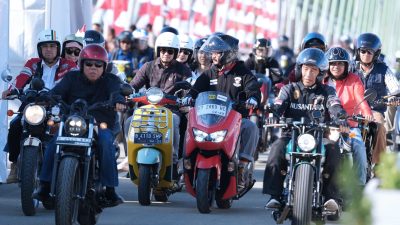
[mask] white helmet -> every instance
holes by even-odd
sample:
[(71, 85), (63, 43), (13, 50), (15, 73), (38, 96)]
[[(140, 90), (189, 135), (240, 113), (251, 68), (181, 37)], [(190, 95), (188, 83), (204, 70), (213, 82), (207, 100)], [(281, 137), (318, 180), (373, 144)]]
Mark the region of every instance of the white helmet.
[(37, 37), (37, 49), (39, 57), (42, 58), (42, 54), (41, 52), (40, 45), (46, 43), (56, 43), (58, 48), (57, 55), (58, 58), (60, 55), (61, 48), (61, 44), (55, 30), (49, 29), (48, 29), (40, 32)]
[(185, 49), (189, 50), (193, 52), (194, 47), (194, 43), (192, 39), (187, 35), (185, 34), (181, 34), (183, 35), (179, 35), (180, 47), (180, 49)]
[(165, 33), (161, 33), (157, 38), (155, 44), (155, 48), (156, 56), (159, 57), (160, 55), (160, 47), (169, 48), (175, 49), (174, 50), (174, 58), (175, 60), (179, 51), (179, 41), (178, 37), (174, 33), (168, 32), (163, 32)]
[(145, 40), (146, 42), (148, 39), (148, 35), (146, 31), (147, 30), (141, 29), (137, 29), (132, 32), (133, 39)]

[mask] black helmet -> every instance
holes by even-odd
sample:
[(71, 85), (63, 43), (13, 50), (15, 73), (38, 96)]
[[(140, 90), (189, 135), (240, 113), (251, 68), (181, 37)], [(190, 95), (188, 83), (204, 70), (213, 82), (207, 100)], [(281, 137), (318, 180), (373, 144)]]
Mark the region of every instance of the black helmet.
[(194, 45), (194, 50), (199, 50), (204, 43), (206, 42), (207, 38), (201, 38), (197, 40)]
[[(336, 62), (338, 61), (345, 62), (345, 70), (343, 76), (342, 74), (342, 78), (343, 78), (347, 77), (348, 73), (350, 59), (350, 55), (349, 54), (344, 48), (338, 47), (333, 47), (329, 49), (325, 54), (326, 57), (329, 62)], [(330, 76), (332, 75), (329, 69), (328, 71), (328, 73)]]
[(273, 45), (271, 45), (271, 41), (268, 37), (267, 39), (265, 38), (259, 38), (261, 39), (257, 39), (253, 47), (253, 49), (260, 48), (269, 48)]
[(374, 57), (372, 61), (373, 63), (379, 56), (381, 51), (381, 47), (382, 45), (380, 40), (378, 36), (372, 33), (363, 33), (357, 38), (356, 47), (357, 50), (356, 55), (356, 60), (358, 61), (360, 60), (359, 53), (360, 49), (369, 49), (373, 51), (374, 51)]
[(222, 52), (224, 54), (223, 55), (220, 61), (220, 65), (218, 66), (222, 66), (227, 64), (233, 61), (237, 58), (237, 51), (235, 50), (225, 41), (220, 36), (212, 35), (207, 40), (202, 46), (200, 49), (202, 51), (209, 53), (209, 54), (214, 53)]
[(131, 32), (129, 31), (122, 31), (118, 36), (117, 38), (119, 42), (123, 41), (123, 40), (127, 41), (125, 40), (131, 41), (133, 40), (133, 36)]
[(160, 34), (166, 32), (170, 32), (176, 34), (174, 35), (179, 35), (179, 33), (177, 29), (169, 26), (164, 26), (160, 32)]
[(221, 32), (216, 32), (211, 35), (212, 36), (217, 36), (219, 37), (229, 45), (234, 51), (238, 51), (239, 47), (239, 41), (238, 39), (234, 37)]
[(320, 72), (319, 76), (324, 74), (324, 72), (328, 70), (329, 66), (329, 63), (323, 51), (319, 49), (315, 48), (307, 48), (302, 51), (299, 54), (296, 61), (296, 65), (295, 72), (296, 80), (300, 80), (301, 78), (301, 68), (302, 64), (313, 65), (319, 68)]
[(90, 44), (95, 44), (99, 45), (103, 47), (105, 46), (105, 40), (102, 34), (94, 30), (87, 30), (84, 35), (83, 42), (84, 46), (86, 46)]
[(303, 39), (301, 45), (301, 49), (304, 50), (304, 49), (313, 47), (317, 46), (321, 46), (324, 48), (320, 50), (326, 51), (326, 41), (323, 35), (319, 33), (315, 32), (310, 32), (312, 33), (308, 33)]
[(278, 41), (281, 42), (288, 42), (289, 40), (289, 38), (285, 35), (281, 35), (280, 37), (279, 35)]

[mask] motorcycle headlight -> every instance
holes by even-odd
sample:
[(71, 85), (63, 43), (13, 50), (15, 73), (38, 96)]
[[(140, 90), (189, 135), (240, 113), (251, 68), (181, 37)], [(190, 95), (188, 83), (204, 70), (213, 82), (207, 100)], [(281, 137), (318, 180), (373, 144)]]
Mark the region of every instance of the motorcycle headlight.
[(150, 88), (146, 91), (146, 96), (148, 101), (152, 104), (157, 104), (163, 99), (164, 95), (163, 91), (161, 89), (154, 87)]
[(66, 133), (72, 136), (81, 136), (85, 134), (87, 130), (87, 125), (85, 121), (82, 117), (78, 116), (71, 116), (67, 118), (64, 128)]
[(223, 141), (226, 135), (227, 131), (228, 130), (223, 130), (211, 133), (212, 134), (208, 134), (205, 132), (195, 128), (193, 128), (193, 132), (195, 139), (197, 142), (201, 142), (208, 141), (218, 143)]
[(316, 141), (314, 137), (312, 135), (308, 134), (303, 134), (299, 136), (297, 142), (298, 146), (302, 151), (309, 152), (313, 150), (316, 146)]
[(46, 117), (46, 111), (44, 107), (39, 105), (35, 105), (31, 104), (33, 105), (28, 105), (24, 110), (23, 117), (24, 115), (24, 120), (28, 123), (32, 125), (37, 125), (42, 124)]

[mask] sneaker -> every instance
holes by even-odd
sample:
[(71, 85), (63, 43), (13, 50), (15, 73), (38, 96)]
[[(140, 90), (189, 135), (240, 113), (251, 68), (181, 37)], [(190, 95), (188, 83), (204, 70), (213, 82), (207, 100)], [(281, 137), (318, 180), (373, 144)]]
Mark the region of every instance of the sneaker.
[(245, 188), (246, 184), (246, 179), (245, 168), (246, 168), (248, 163), (240, 162), (238, 166), (238, 171), (237, 186), (239, 190), (241, 190)]
[(266, 202), (265, 209), (273, 209), (280, 208), (281, 206), (281, 202), (279, 201), (279, 197), (275, 196), (271, 196), (271, 197), (267, 203)]
[(10, 172), (7, 178), (6, 182), (9, 184), (13, 183), (17, 183), (18, 181), (17, 167), (17, 163), (11, 163), (10, 168)]
[(124, 199), (120, 195), (115, 192), (115, 188), (113, 188), (107, 187), (105, 193), (105, 202), (103, 206), (104, 207), (114, 207), (118, 205), (123, 203), (124, 201)]
[(337, 202), (333, 199), (330, 199), (324, 203), (324, 210), (326, 211), (335, 212), (339, 210), (339, 206)]

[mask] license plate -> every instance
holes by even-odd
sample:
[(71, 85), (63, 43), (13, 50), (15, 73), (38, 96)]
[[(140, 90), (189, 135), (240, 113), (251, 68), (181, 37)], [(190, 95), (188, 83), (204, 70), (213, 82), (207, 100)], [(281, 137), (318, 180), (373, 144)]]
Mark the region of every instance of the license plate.
[(84, 138), (66, 137), (57, 137), (56, 144), (61, 145), (68, 145), (77, 146), (90, 147), (92, 144), (92, 139), (88, 138)]
[(205, 115), (210, 115), (210, 114), (224, 117), (225, 115), (226, 117), (226, 106), (215, 104), (206, 104), (198, 106), (197, 107), (197, 114), (198, 116)]
[(143, 132), (139, 132), (134, 134), (134, 143), (143, 144), (161, 144), (162, 142), (162, 133), (158, 132), (149, 132), (141, 133)]

